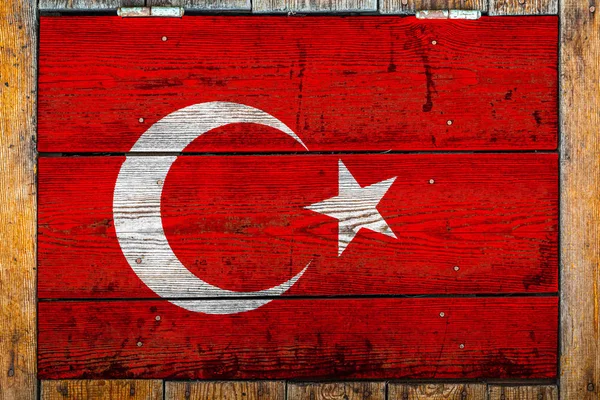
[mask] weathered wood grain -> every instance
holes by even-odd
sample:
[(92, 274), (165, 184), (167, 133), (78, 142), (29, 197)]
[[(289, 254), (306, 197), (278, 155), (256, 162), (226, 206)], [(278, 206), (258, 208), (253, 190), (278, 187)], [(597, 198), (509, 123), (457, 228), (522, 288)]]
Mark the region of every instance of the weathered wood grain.
[(251, 0), (146, 0), (146, 6), (173, 6), (182, 7), (188, 10), (250, 10), (251, 6)]
[(377, 0), (252, 0), (252, 11), (256, 13), (271, 13), (294, 12), (300, 12), (304, 13), (319, 12), (372, 12), (377, 11)]
[(58, 381), (41, 381), (41, 400), (82, 400), (86, 399), (93, 400), (163, 400), (163, 382), (158, 380), (60, 380)]
[(561, 373), (560, 390), (562, 399), (597, 399), (600, 394), (600, 334), (599, 301), (600, 269), (600, 135), (599, 130), (600, 122), (600, 17), (590, 1), (566, 0), (561, 2), (561, 101), (560, 105), (562, 137), (561, 142), (561, 360)]
[(5, 0), (0, 3), (0, 219), (0, 242), (2, 246), (0, 253), (0, 399), (15, 400), (36, 398), (37, 389), (35, 356), (36, 344), (35, 254), (36, 210), (35, 159), (36, 125), (36, 85), (37, 29), (35, 1)]
[[(311, 262), (305, 276), (289, 291), (289, 295), (326, 295), (557, 292), (558, 178), (556, 154), (443, 154), (403, 155), (181, 156), (173, 165), (163, 186), (162, 222), (169, 244), (182, 263), (199, 277), (230, 290), (247, 291), (266, 289), (289, 279)], [(113, 222), (113, 192), (123, 157), (40, 158), (39, 187), (39, 298), (153, 297), (153, 293), (136, 276), (120, 250)], [(378, 207), (398, 239), (362, 229), (338, 258), (338, 221), (304, 208), (338, 194), (338, 159), (342, 159), (362, 186), (398, 176)], [(139, 216), (148, 212), (141, 208)]]
[(165, 400), (211, 400), (215, 399), (224, 400), (285, 400), (285, 382), (281, 381), (220, 381), (198, 382), (165, 382)]
[[(39, 150), (45, 152), (127, 152), (152, 124), (174, 111), (197, 103), (217, 101), (238, 102), (262, 109), (285, 123), (302, 139), (310, 151), (468, 150), (556, 150), (557, 138), (557, 17), (526, 18), (521, 17), (485, 18), (475, 21), (428, 21), (384, 16), (340, 17), (208, 17), (173, 19), (89, 17), (41, 18), (39, 120)], [(246, 134), (244, 126), (230, 135), (209, 135), (191, 144), (185, 151), (306, 151), (301, 145), (276, 130), (265, 135)]]
[(333, 383), (288, 383), (287, 388), (287, 400), (385, 400), (385, 382), (335, 382)]
[(83, 11), (88, 10), (100, 11), (105, 10), (115, 10), (119, 7), (136, 6), (144, 6), (144, 0), (39, 0), (39, 8), (43, 11), (56, 11), (79, 10)]
[(496, 15), (556, 15), (558, 12), (558, 0), (489, 0), (489, 14), (493, 16)]
[(454, 384), (447, 383), (425, 384), (404, 384), (390, 383), (388, 386), (388, 395), (387, 400), (487, 400), (487, 385), (476, 383)]
[(254, 311), (231, 315), (210, 315), (189, 312), (164, 300), (96, 301), (56, 301), (39, 303), (39, 329), (38, 368), (41, 379), (90, 378), (107, 378), (124, 375), (160, 379), (305, 379), (467, 378), (556, 378), (558, 305), (556, 297), (513, 297), (508, 298), (438, 298), (278, 299)]
[(380, 12), (386, 14), (415, 14), (416, 11), (423, 10), (447, 10), (451, 9), (462, 10), (478, 10), (484, 12), (488, 11), (488, 0), (380, 0), (379, 3)]
[(553, 385), (518, 386), (506, 386), (490, 385), (489, 390), (489, 400), (558, 400), (558, 390), (557, 386)]

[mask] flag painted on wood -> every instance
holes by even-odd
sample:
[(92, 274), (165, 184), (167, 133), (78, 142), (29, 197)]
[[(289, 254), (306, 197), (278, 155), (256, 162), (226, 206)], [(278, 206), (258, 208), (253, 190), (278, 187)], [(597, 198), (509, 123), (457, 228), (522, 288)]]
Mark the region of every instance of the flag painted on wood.
[(485, 18), (475, 21), (419, 21), (413, 18), (363, 17), (190, 17), (179, 19), (125, 19), (110, 17), (42, 17), (40, 41), (39, 120), (39, 372), (41, 378), (195, 378), (206, 379), (295, 378), (552, 378), (556, 377), (558, 300), (557, 18)]

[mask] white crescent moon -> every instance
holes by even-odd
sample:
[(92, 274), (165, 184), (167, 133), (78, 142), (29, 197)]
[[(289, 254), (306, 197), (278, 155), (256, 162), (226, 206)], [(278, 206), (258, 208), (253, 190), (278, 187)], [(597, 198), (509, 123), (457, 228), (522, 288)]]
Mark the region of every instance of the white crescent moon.
[[(221, 289), (202, 280), (189, 271), (179, 260), (172, 250), (164, 233), (161, 215), (161, 199), (163, 184), (171, 166), (178, 157), (174, 156), (129, 155), (122, 165), (116, 183), (113, 200), (113, 215), (116, 234), (123, 254), (136, 275), (156, 294), (165, 298), (171, 298), (170, 302), (190, 311), (211, 314), (232, 314), (252, 310), (268, 303), (273, 299), (213, 299), (227, 297), (252, 297), (279, 296), (293, 286), (307, 269), (308, 265), (294, 277), (278, 286), (254, 292), (239, 292)], [(268, 126), (277, 129), (293, 138), (308, 150), (300, 138), (284, 123), (264, 111), (243, 104), (227, 102), (206, 102), (186, 107), (169, 114), (150, 127), (131, 148), (131, 152), (181, 152), (196, 138), (213, 129), (233, 123), (253, 123)], [(192, 301), (185, 298), (210, 298), (203, 301)]]

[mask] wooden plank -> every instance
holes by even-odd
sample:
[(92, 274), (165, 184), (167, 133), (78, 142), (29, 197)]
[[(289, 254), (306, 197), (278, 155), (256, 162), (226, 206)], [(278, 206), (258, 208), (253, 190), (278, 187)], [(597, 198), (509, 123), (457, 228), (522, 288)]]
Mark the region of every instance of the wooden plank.
[(333, 383), (288, 383), (287, 388), (287, 400), (385, 400), (385, 382), (335, 382)]
[(41, 390), (41, 400), (76, 400), (83, 399), (106, 400), (163, 400), (163, 383), (159, 380), (86, 380), (42, 381)]
[[(257, 17), (213, 17), (168, 19), (102, 17), (42, 18), (40, 51), (39, 150), (43, 152), (127, 152), (152, 124), (174, 111), (198, 103), (221, 101), (242, 103), (261, 109), (288, 125), (312, 151), (467, 150), (555, 150), (557, 143), (557, 18), (482, 18), (476, 21), (422, 21), (411, 18), (383, 17), (339, 17), (297, 18)], [(244, 134), (243, 125), (236, 135), (210, 135), (189, 145), (184, 151), (305, 151), (305, 147), (274, 130), (265, 143), (264, 136)], [(167, 145), (163, 150), (179, 151)], [(181, 136), (180, 129), (170, 135)]]
[(558, 0), (490, 0), (489, 5), (489, 15), (556, 15), (558, 12)]
[(488, 0), (382, 0), (379, 2), (380, 12), (386, 14), (415, 14), (416, 11), (423, 10), (447, 10), (451, 9), (464, 10), (478, 10), (484, 12), (488, 11)]
[(388, 386), (388, 395), (387, 400), (487, 400), (487, 386), (484, 384), (471, 383), (461, 384), (441, 383), (431, 384), (410, 384), (390, 383)]
[(600, 329), (598, 288), (600, 284), (600, 151), (600, 136), (598, 132), (600, 121), (599, 97), (600, 87), (600, 20), (597, 10), (586, 1), (567, 0), (561, 2), (561, 108), (561, 250), (561, 367), (560, 398), (565, 399), (597, 399), (600, 392)]
[[(42, 379), (89, 378), (107, 378), (126, 375), (131, 377), (187, 379), (314, 379), (461, 378), (556, 378), (558, 314), (556, 297), (514, 297), (507, 298), (435, 298), (277, 299), (254, 311), (238, 314), (212, 315), (189, 312), (164, 300), (96, 301), (54, 301), (39, 303), (39, 334), (38, 361), (39, 375)], [(220, 307), (227, 313), (232, 301), (189, 300), (186, 305)]]
[(173, 6), (182, 7), (188, 10), (251, 10), (251, 0), (146, 0), (146, 6)]
[(254, 0), (252, 3), (252, 11), (256, 13), (271, 13), (294, 12), (310, 13), (313, 12), (371, 12), (377, 11), (377, 0), (322, 0)]
[[(558, 189), (557, 154), (466, 154), (404, 155), (182, 156), (173, 164), (162, 189), (161, 221), (171, 248), (185, 267), (213, 284), (237, 291), (261, 290), (289, 279), (311, 263), (302, 279), (287, 294), (292, 295), (326, 295), (557, 292)], [(151, 297), (155, 296), (136, 275), (121, 251), (114, 227), (113, 206), (115, 183), (125, 157), (40, 158), (39, 187), (39, 298)], [(377, 207), (397, 238), (362, 229), (338, 257), (338, 220), (304, 208), (337, 195), (340, 158), (362, 186), (398, 176)], [(144, 205), (136, 215), (147, 215), (149, 209)], [(148, 206), (154, 201), (147, 197)]]
[(489, 388), (489, 400), (558, 400), (558, 389), (556, 385), (546, 385), (524, 386), (505, 386), (491, 385)]
[(0, 238), (2, 245), (0, 259), (0, 399), (12, 400), (35, 399), (37, 392), (35, 353), (36, 349), (35, 246), (36, 216), (35, 153), (36, 131), (36, 97), (37, 17), (35, 1), (8, 0), (0, 2), (0, 102), (1, 106), (0, 119), (0, 208), (1, 215)]
[(119, 7), (134, 6), (144, 6), (144, 0), (39, 0), (39, 8), (43, 11), (57, 11), (82, 10), (80, 11), (89, 10), (100, 11), (115, 10)]
[(165, 382), (165, 400), (211, 400), (215, 399), (224, 400), (285, 400), (285, 382), (281, 381), (213, 381), (209, 382)]

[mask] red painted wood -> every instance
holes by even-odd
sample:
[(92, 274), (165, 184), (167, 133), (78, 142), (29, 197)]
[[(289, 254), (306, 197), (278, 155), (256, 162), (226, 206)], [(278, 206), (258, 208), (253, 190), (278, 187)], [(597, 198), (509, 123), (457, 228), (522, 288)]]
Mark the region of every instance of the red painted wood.
[(212, 316), (190, 313), (164, 301), (44, 302), (39, 303), (38, 369), (40, 379), (71, 378), (110, 378), (123, 377), (196, 379), (333, 378), (337, 379), (364, 378), (556, 378), (558, 301), (556, 297), (514, 297), (510, 298), (464, 298), (332, 299), (278, 300), (250, 313), (228, 316)]
[[(190, 156), (178, 157), (164, 184), (162, 203), (163, 226), (172, 249), (187, 268), (206, 281), (230, 290), (253, 291), (275, 286), (297, 274), (310, 260), (314, 260), (304, 276), (286, 295), (338, 295), (557, 292), (558, 159), (556, 154), (406, 154), (396, 155)], [(40, 158), (39, 177), (38, 289), (40, 298), (129, 298), (157, 296), (137, 278), (122, 255), (113, 227), (112, 206), (114, 185), (124, 157)], [(395, 176), (399, 177), (377, 207), (399, 239), (362, 229), (339, 258), (337, 254), (337, 220), (303, 208), (338, 194), (338, 158), (342, 160), (363, 187)]]
[[(416, 150), (557, 149), (557, 20), (557, 16), (482, 18), (476, 21), (421, 21), (414, 18), (383, 17), (185, 17), (181, 19), (130, 19), (88, 16), (67, 18), (41, 17), (40, 37), (38, 149), (43, 152), (126, 152), (152, 123), (179, 108), (206, 101), (236, 101), (263, 109), (289, 125), (313, 151)], [(299, 145), (280, 133), (263, 130), (262, 134), (248, 135), (242, 126), (226, 135), (208, 135), (189, 146), (187, 151), (303, 151)]]

